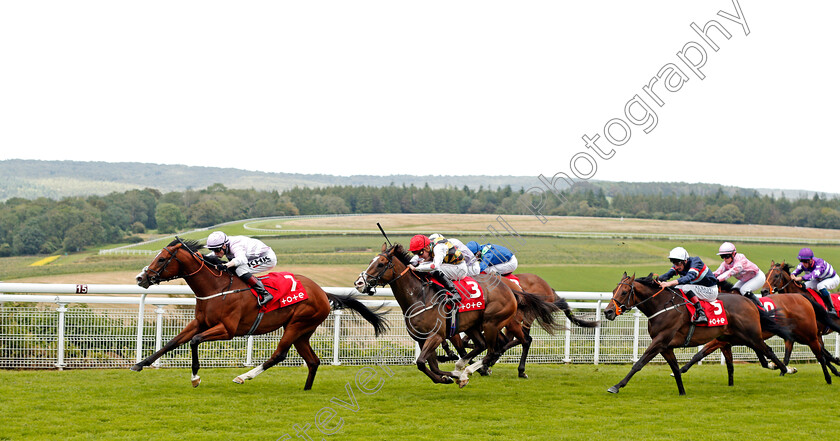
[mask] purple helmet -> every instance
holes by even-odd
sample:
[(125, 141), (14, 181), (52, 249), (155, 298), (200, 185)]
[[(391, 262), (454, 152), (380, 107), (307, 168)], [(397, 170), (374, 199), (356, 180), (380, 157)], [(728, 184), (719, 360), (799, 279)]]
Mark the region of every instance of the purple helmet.
[(802, 248), (799, 252), (798, 256), (798, 260), (802, 261), (805, 260), (809, 260), (814, 258), (814, 254), (812, 250), (809, 248)]

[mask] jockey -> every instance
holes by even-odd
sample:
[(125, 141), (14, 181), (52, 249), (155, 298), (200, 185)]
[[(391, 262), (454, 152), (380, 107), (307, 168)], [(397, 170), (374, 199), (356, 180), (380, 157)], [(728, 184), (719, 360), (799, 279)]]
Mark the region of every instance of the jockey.
[(461, 251), (452, 241), (447, 240), (437, 233), (434, 243), (424, 235), (414, 235), (410, 241), (409, 250), (416, 255), (410, 260), (418, 272), (427, 272), (444, 286), (447, 291), (451, 293), (456, 304), (461, 302), (460, 294), (452, 281), (461, 279), (470, 273), (465, 256)]
[[(708, 320), (698, 298), (708, 301), (716, 300), (718, 294), (717, 281), (712, 273), (699, 257), (690, 257), (687, 251), (682, 247), (675, 247), (669, 254), (669, 259), (674, 266), (656, 279), (662, 289), (674, 286), (683, 291), (695, 308), (695, 313), (692, 319), (692, 323), (707, 323)], [(663, 282), (678, 274), (682, 276), (674, 281)]]
[(218, 258), (225, 256), (229, 260), (219, 269), (235, 268), (235, 272), (240, 279), (257, 292), (259, 298), (258, 306), (262, 307), (273, 299), (273, 295), (267, 292), (262, 282), (252, 274), (267, 271), (275, 267), (277, 261), (274, 251), (260, 240), (244, 236), (228, 236), (220, 230), (210, 233), (205, 246)]
[(517, 268), (518, 262), (513, 252), (502, 246), (493, 244), (480, 245), (475, 241), (469, 241), (466, 245), (469, 250), (480, 260), (480, 271), (484, 273), (495, 273), (503, 275), (509, 275)]
[(738, 281), (734, 286), (740, 293), (760, 306), (759, 302), (753, 292), (760, 289), (766, 280), (765, 274), (753, 263), (746, 258), (743, 254), (737, 253), (735, 245), (729, 242), (724, 242), (719, 248), (718, 254), (723, 260), (722, 264), (713, 274), (720, 282), (724, 281), (730, 277), (735, 277)]
[[(831, 313), (835, 313), (830, 296), (830, 290), (836, 289), (840, 283), (840, 278), (830, 264), (822, 259), (814, 257), (813, 251), (809, 248), (804, 248), (799, 251), (798, 258), (800, 262), (791, 274), (794, 281), (805, 281), (805, 286), (819, 292), (823, 299), (826, 305), (826, 310)], [(798, 275), (803, 272), (806, 272), (802, 277)]]

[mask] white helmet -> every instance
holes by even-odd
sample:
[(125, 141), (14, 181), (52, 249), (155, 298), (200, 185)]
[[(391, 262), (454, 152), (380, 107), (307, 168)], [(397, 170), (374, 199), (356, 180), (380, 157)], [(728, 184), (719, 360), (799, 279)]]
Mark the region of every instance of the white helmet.
[(670, 251), (669, 260), (677, 260), (684, 261), (689, 259), (689, 255), (687, 251), (682, 247), (676, 247)]
[(228, 244), (229, 242), (228, 236), (224, 233), (220, 231), (215, 231), (209, 235), (207, 240), (206, 247), (211, 250), (215, 249), (219, 249)]
[(443, 238), (443, 236), (442, 235), (438, 233), (435, 233), (431, 235), (430, 234), (429, 239), (432, 242), (439, 238)]
[(729, 242), (724, 242), (719, 248), (719, 252), (716, 254), (721, 255), (727, 255), (725, 254), (731, 255), (735, 253), (736, 249), (735, 245)]

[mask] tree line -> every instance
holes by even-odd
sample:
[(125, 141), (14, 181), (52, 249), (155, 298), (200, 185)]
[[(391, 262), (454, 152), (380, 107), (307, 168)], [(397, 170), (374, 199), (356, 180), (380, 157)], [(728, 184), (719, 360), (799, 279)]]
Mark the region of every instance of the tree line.
[(461, 187), (432, 188), (427, 184), (423, 186), (334, 186), (318, 188), (298, 187), (283, 191), (230, 189), (221, 184), (214, 184), (204, 189), (167, 192), (151, 189), (116, 192), (103, 196), (67, 197), (57, 200), (42, 197), (37, 199), (11, 198), (0, 204), (0, 256), (49, 254), (61, 251), (74, 252), (92, 246), (142, 240), (137, 235), (151, 230), (161, 233), (170, 233), (248, 218), (279, 216), (368, 213), (518, 214), (645, 218), (723, 223), (781, 225), (823, 228), (840, 228), (840, 199), (815, 196), (811, 198), (791, 199), (741, 192), (727, 193), (722, 190), (708, 194), (607, 194), (602, 187), (584, 183), (560, 195), (529, 189), (514, 190), (509, 186), (474, 190), (465, 185)]

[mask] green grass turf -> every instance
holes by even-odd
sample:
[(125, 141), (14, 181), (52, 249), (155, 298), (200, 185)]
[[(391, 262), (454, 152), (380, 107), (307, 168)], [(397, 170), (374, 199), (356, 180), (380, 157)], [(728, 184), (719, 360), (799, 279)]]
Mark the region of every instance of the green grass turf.
[[(308, 427), (310, 439), (363, 440), (440, 440), (511, 439), (522, 440), (743, 440), (765, 438), (784, 440), (826, 440), (837, 436), (836, 416), (840, 407), (840, 384), (826, 385), (816, 364), (799, 365), (800, 373), (784, 377), (752, 365), (735, 365), (735, 387), (727, 387), (725, 367), (715, 363), (694, 367), (684, 378), (688, 396), (680, 397), (667, 367), (661, 364), (646, 365), (617, 396), (605, 392), (628, 372), (629, 365), (529, 365), (530, 380), (517, 379), (514, 365), (495, 366), (492, 377), (475, 377), (462, 391), (453, 385), (434, 385), (412, 366), (391, 367), (394, 376), (389, 377), (381, 367), (321, 367), (313, 390), (304, 393), (305, 367), (272, 369), (244, 385), (236, 385), (230, 380), (245, 369), (202, 369), (202, 386), (192, 389), (187, 369), (146, 370), (138, 374), (127, 370), (0, 371), (0, 440), (258, 440), (297, 439), (294, 426)], [(379, 380), (382, 387), (369, 395), (361, 392), (355, 380), (372, 369), (379, 374), (367, 384), (372, 390)], [(325, 427), (334, 428), (335, 434), (323, 435), (316, 427), (316, 415), (327, 416), (333, 411), (337, 413)], [(353, 399), (344, 387), (353, 389)]]

